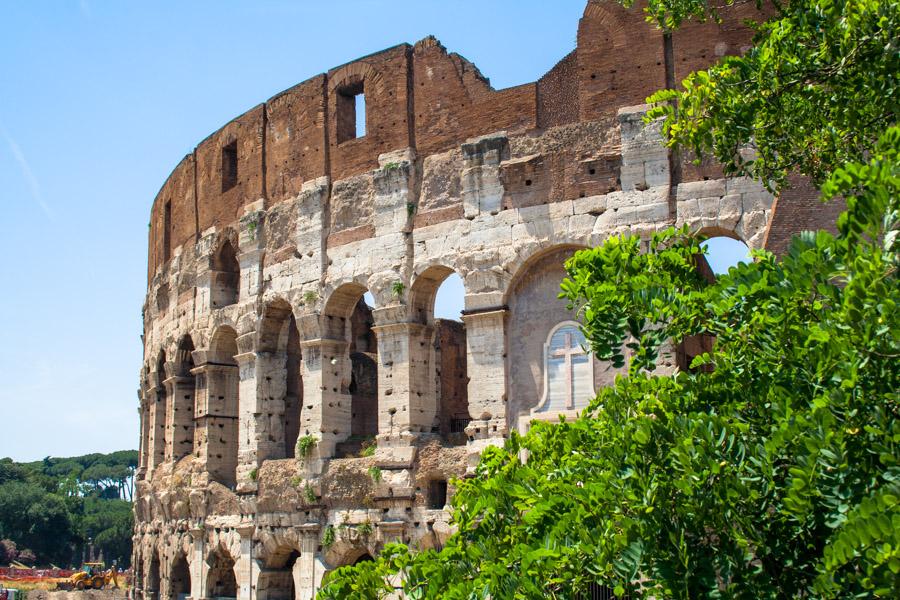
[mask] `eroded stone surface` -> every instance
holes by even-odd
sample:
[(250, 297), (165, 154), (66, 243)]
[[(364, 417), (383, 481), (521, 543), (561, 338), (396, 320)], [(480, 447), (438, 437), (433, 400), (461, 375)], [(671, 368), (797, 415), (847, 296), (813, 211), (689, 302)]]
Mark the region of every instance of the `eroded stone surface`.
[[(537, 83), (494, 91), (473, 65), (429, 39), (374, 54), (289, 89), (217, 131), (179, 164), (161, 191), (152, 209), (141, 388), (141, 462), (137, 485), (135, 547), (138, 591), (145, 597), (312, 598), (325, 573), (399, 540), (421, 547), (439, 547), (453, 531), (445, 505), (453, 493), (453, 479), (472, 472), (482, 450), (538, 418), (557, 418), (561, 411), (540, 412), (547, 394), (547, 336), (571, 316), (556, 296), (565, 258), (612, 235), (631, 233), (646, 238), (663, 227), (686, 224), (696, 232), (730, 235), (763, 249), (777, 208), (773, 196), (755, 181), (722, 178), (711, 165), (673, 169), (674, 159), (661, 143), (659, 122), (645, 123), (642, 100), (665, 81), (663, 42), (636, 11), (612, 3), (590, 0), (580, 26), (578, 48)], [(735, 53), (749, 30), (703, 26), (672, 55), (699, 64), (695, 53)], [(459, 323), (434, 319), (434, 297), (444, 278), (455, 272), (464, 280), (466, 309)], [(352, 138), (346, 99), (363, 90), (367, 98), (367, 136)], [(609, 384), (618, 372), (596, 360), (590, 363), (593, 389)], [(676, 369), (690, 348), (667, 347), (660, 370)], [(744, 6), (722, 14), (735, 25), (752, 9)], [(236, 174), (226, 181), (223, 168), (234, 152)]]

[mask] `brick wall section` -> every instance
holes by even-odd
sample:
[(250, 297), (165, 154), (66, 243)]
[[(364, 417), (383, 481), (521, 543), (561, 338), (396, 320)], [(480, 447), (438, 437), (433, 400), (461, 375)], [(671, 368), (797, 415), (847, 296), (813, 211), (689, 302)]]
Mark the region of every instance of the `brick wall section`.
[[(578, 28), (577, 47), (537, 82), (495, 91), (475, 66), (458, 54), (450, 53), (432, 36), (412, 46), (404, 44), (365, 57), (303, 82), (233, 120), (201, 143), (174, 171), (158, 194), (151, 212), (148, 281), (165, 259), (165, 204), (171, 202), (170, 246), (188, 245), (212, 225), (220, 229), (233, 225), (246, 204), (265, 198), (269, 206), (296, 196), (305, 182), (328, 175), (332, 184), (377, 168), (379, 154), (414, 147), (418, 159), (457, 148), (469, 138), (500, 131), (516, 134), (579, 123), (603, 122), (614, 128), (616, 111), (622, 106), (641, 104), (650, 93), (665, 86), (667, 68), (678, 81), (693, 69), (705, 67), (722, 55), (740, 53), (750, 42), (751, 34), (742, 21), (760, 14), (750, 5), (724, 10), (722, 24), (687, 24), (669, 40), (644, 20), (640, 4), (628, 10), (613, 1), (589, 0)], [(503, 204), (508, 207), (570, 199), (607, 192), (618, 187), (618, 159), (614, 148), (598, 149), (596, 157), (560, 148), (547, 152), (541, 157), (513, 156), (522, 163), (507, 165), (504, 176), (510, 188)], [(366, 136), (340, 142), (340, 92), (361, 87), (366, 97)], [(222, 191), (222, 147), (234, 141), (237, 147), (238, 165), (236, 186)], [(684, 157), (682, 181), (720, 178), (720, 167), (710, 162), (695, 167)], [(373, 229), (364, 210), (362, 223), (343, 224), (335, 230), (354, 231), (353, 240)], [(340, 219), (328, 214), (322, 221), (335, 225)], [(773, 244), (779, 235), (780, 219), (774, 228)], [(666, 65), (667, 46), (674, 64)], [(448, 216), (459, 211), (447, 205)]]
[[(162, 263), (167, 255), (166, 245), (166, 204), (171, 207), (168, 241), (169, 245), (168, 256), (172, 257), (172, 251), (179, 246), (193, 243), (196, 231), (196, 223), (194, 187), (194, 154), (189, 154), (181, 160), (163, 186), (158, 194), (158, 199), (153, 208), (150, 225), (150, 266)], [(149, 277), (153, 275), (151, 270)]]
[(436, 38), (428, 37), (416, 44), (413, 53), (413, 82), (415, 98), (415, 129), (418, 151), (424, 156), (439, 152), (456, 144), (463, 134), (485, 124), (471, 122), (472, 104), (491, 95), (492, 91), (488, 82), (474, 65), (457, 54), (449, 54)]
[(837, 199), (824, 203), (820, 199), (819, 192), (808, 178), (793, 175), (789, 180), (789, 185), (784, 189), (776, 200), (773, 218), (766, 237), (765, 248), (782, 257), (787, 250), (792, 236), (801, 231), (824, 229), (836, 233), (835, 225), (838, 215), (847, 208), (844, 199)]
[(321, 75), (291, 88), (269, 100), (266, 104), (267, 117), (266, 132), (266, 188), (269, 200), (273, 204), (296, 196), (304, 182), (327, 175), (326, 108), (325, 103), (326, 75)]
[(537, 120), (539, 128), (547, 128), (566, 124), (577, 121), (579, 117), (578, 70), (578, 55), (574, 50), (562, 60), (537, 82)]
[(651, 93), (665, 86), (664, 46), (662, 33), (646, 23), (639, 7), (626, 9), (613, 2), (590, 1), (578, 29), (578, 68), (580, 120), (595, 120), (611, 117), (622, 106), (642, 104)]
[[(674, 79), (678, 86), (693, 71), (704, 69), (724, 56), (742, 54), (750, 46), (753, 32), (742, 23), (749, 19), (760, 19), (765, 13), (759, 12), (753, 4), (727, 6), (720, 10), (721, 24), (688, 22), (672, 34), (672, 42), (674, 61)], [(681, 181), (687, 182), (708, 179), (717, 179), (723, 177), (721, 166), (713, 160), (706, 158), (698, 164), (694, 163), (693, 156), (683, 154)]]
[[(223, 228), (232, 224), (239, 218), (245, 205), (256, 201), (264, 196), (262, 157), (264, 132), (263, 124), (265, 107), (261, 104), (231, 122), (202, 142), (196, 149), (199, 226), (201, 231), (213, 226)], [(223, 147), (236, 141), (237, 157), (237, 180), (235, 185), (226, 191), (222, 189), (222, 165)]]

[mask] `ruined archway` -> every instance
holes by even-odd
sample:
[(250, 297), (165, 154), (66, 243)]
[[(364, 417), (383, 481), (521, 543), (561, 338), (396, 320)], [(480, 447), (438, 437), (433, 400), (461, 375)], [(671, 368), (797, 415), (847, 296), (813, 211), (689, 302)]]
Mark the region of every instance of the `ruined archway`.
[(184, 600), (191, 596), (191, 578), (190, 569), (186, 557), (183, 553), (179, 553), (175, 558), (173, 562), (169, 578), (169, 592), (171, 600)]
[(165, 366), (167, 358), (165, 351), (161, 349), (156, 365), (156, 380), (155, 397), (150, 407), (149, 450), (149, 467), (151, 472), (165, 460), (166, 445), (165, 441), (166, 427), (166, 417), (168, 402), (168, 396), (165, 384), (167, 378)]
[[(339, 340), (345, 349), (346, 369), (342, 377), (339, 393), (349, 396), (350, 414), (345, 424), (346, 438), (336, 445), (335, 456), (356, 455), (364, 446), (372, 443), (378, 431), (378, 351), (377, 340), (373, 330), (374, 322), (371, 308), (365, 300), (366, 288), (358, 284), (350, 283), (339, 287), (327, 301), (324, 312), (324, 327), (327, 337), (333, 340)], [(335, 357), (334, 367), (340, 367)]]
[(210, 300), (213, 308), (220, 308), (237, 303), (239, 299), (240, 267), (235, 247), (231, 239), (226, 239), (212, 258), (210, 272)]
[(147, 576), (145, 581), (144, 594), (145, 600), (158, 600), (161, 584), (161, 573), (159, 556), (157, 551), (153, 550), (151, 554), (150, 561), (147, 570)]
[(195, 392), (196, 383), (195, 376), (192, 372), (195, 366), (193, 359), (194, 344), (190, 335), (185, 335), (179, 343), (175, 359), (175, 374), (167, 383), (167, 389), (171, 399), (170, 406), (172, 411), (167, 417), (167, 426), (171, 443), (171, 458), (176, 461), (192, 453), (194, 440)]
[(257, 600), (295, 600), (297, 586), (295, 568), (300, 557), (300, 552), (293, 548), (280, 548), (265, 564), (257, 580)]
[[(560, 410), (574, 414), (587, 398), (569, 398), (538, 415), (532, 415), (533, 410), (546, 401), (549, 365), (555, 365), (554, 349), (575, 356), (577, 323), (573, 323), (574, 313), (566, 308), (566, 301), (558, 298), (561, 282), (567, 276), (564, 266), (565, 261), (583, 247), (572, 245), (560, 245), (542, 251), (528, 258), (515, 274), (507, 295), (508, 316), (507, 327), (507, 349), (509, 412), (510, 424), (526, 425), (532, 418), (555, 419)], [(583, 396), (586, 390), (600, 388), (613, 382), (618, 371), (609, 364), (590, 359), (589, 377), (592, 381), (577, 388)], [(558, 375), (565, 380), (574, 380), (584, 375), (572, 360), (564, 360)], [(562, 331), (562, 340), (553, 335)], [(554, 343), (561, 348), (550, 348)]]
[(238, 588), (235, 573), (235, 563), (234, 559), (224, 553), (219, 549), (207, 560), (208, 568), (205, 597), (212, 599), (236, 598)]
[(464, 304), (464, 287), (461, 279), (455, 271), (445, 266), (431, 266), (415, 279), (410, 291), (410, 302), (411, 318), (431, 329), (428, 333), (431, 339), (428, 367), (429, 379), (434, 382), (433, 389), (436, 420), (434, 429), (445, 441), (455, 445), (461, 445), (466, 443), (465, 429), (469, 421), (466, 329), (461, 317)]
[[(708, 236), (701, 244), (705, 254), (695, 256), (697, 269), (701, 276), (710, 283), (714, 282), (718, 276), (741, 263), (752, 261), (749, 248), (745, 242), (737, 237), (736, 233), (716, 228), (701, 229), (700, 236)], [(712, 351), (715, 343), (715, 337), (710, 335), (687, 336), (676, 345), (676, 364), (681, 371), (690, 372), (710, 372), (712, 365), (691, 366), (696, 357)]]
[(236, 486), (236, 471), (238, 459), (239, 381), (238, 367), (235, 357), (238, 353), (237, 344), (237, 334), (233, 328), (223, 325), (214, 333), (210, 346), (208, 361), (205, 370), (207, 390), (206, 412), (202, 418), (206, 433), (206, 442), (207, 468), (211, 479), (230, 487)]
[(265, 405), (261, 413), (270, 421), (264, 425), (268, 434), (267, 439), (258, 449), (260, 460), (271, 458), (293, 458), (300, 429), (300, 416), (302, 400), (301, 353), (299, 331), (290, 304), (283, 300), (277, 300), (266, 307), (260, 324), (258, 362), (259, 369), (263, 372), (261, 396)]

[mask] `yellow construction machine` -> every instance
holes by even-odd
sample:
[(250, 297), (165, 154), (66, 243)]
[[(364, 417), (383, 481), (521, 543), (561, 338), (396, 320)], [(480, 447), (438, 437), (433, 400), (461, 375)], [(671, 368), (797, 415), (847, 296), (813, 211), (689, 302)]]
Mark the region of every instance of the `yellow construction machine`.
[(110, 586), (111, 583), (114, 588), (119, 588), (117, 573), (115, 566), (108, 570), (104, 570), (105, 565), (101, 562), (86, 562), (81, 570), (75, 573), (67, 579), (58, 584), (58, 588), (70, 590), (74, 589), (76, 590), (93, 589), (98, 590)]

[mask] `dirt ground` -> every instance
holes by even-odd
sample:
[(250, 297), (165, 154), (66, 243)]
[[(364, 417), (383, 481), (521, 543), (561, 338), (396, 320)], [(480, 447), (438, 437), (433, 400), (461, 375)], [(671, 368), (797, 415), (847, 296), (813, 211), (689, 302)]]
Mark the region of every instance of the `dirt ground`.
[(126, 590), (116, 589), (109, 590), (94, 590), (72, 591), (57, 591), (35, 590), (30, 591), (27, 596), (27, 600), (126, 600)]

